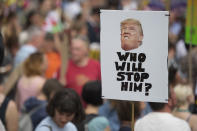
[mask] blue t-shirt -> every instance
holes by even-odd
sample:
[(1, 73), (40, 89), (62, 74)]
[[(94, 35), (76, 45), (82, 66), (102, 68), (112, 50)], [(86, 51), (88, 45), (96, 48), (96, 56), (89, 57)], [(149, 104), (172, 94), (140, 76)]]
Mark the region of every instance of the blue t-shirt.
[(54, 122), (51, 117), (46, 117), (45, 119), (41, 121), (39, 125), (36, 127), (35, 131), (77, 131), (77, 129), (73, 123), (69, 122), (66, 124), (65, 125), (63, 128), (58, 127)]
[(26, 60), (29, 56), (37, 51), (37, 50), (34, 46), (30, 45), (26, 44), (28, 45), (23, 45), (16, 54), (15, 58), (14, 59), (14, 66), (16, 67)]
[(120, 122), (118, 118), (117, 111), (113, 108), (111, 106), (109, 101), (106, 101), (99, 109), (99, 115), (101, 116), (105, 116), (109, 121), (111, 131), (119, 131), (120, 126)]

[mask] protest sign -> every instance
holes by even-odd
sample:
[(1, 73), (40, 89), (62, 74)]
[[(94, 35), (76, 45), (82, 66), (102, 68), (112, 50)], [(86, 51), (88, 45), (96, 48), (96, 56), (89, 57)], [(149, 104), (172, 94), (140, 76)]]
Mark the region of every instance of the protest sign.
[(168, 70), (167, 66), (168, 46), (168, 23), (169, 11), (140, 11), (106, 10), (101, 10), (101, 63), (102, 85), (102, 97), (109, 99), (129, 100), (136, 101), (161, 102), (168, 102)]

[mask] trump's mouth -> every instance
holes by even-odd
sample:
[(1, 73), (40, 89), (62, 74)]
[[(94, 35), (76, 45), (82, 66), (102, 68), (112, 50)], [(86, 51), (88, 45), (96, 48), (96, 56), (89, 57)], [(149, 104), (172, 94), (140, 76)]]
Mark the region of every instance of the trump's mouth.
[(129, 33), (123, 33), (122, 35), (123, 39), (128, 40), (131, 34)]
[(126, 40), (128, 40), (130, 38), (127, 36), (122, 37)]

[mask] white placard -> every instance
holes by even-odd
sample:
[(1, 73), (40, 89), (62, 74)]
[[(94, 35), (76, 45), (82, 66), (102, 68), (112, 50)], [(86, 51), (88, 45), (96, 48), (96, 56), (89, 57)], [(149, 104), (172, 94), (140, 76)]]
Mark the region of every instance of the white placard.
[(168, 70), (167, 66), (168, 46), (168, 27), (169, 11), (134, 11), (112, 10), (101, 10), (101, 63), (102, 85), (102, 97), (108, 99), (130, 100), (133, 101), (161, 102), (168, 103)]

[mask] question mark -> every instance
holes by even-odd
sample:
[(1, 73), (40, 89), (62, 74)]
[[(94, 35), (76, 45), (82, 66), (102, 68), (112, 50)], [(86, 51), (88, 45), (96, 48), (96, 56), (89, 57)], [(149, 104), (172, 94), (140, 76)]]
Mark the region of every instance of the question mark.
[(152, 87), (152, 84), (148, 83), (145, 83), (145, 96), (148, 96), (149, 95), (149, 91)]

